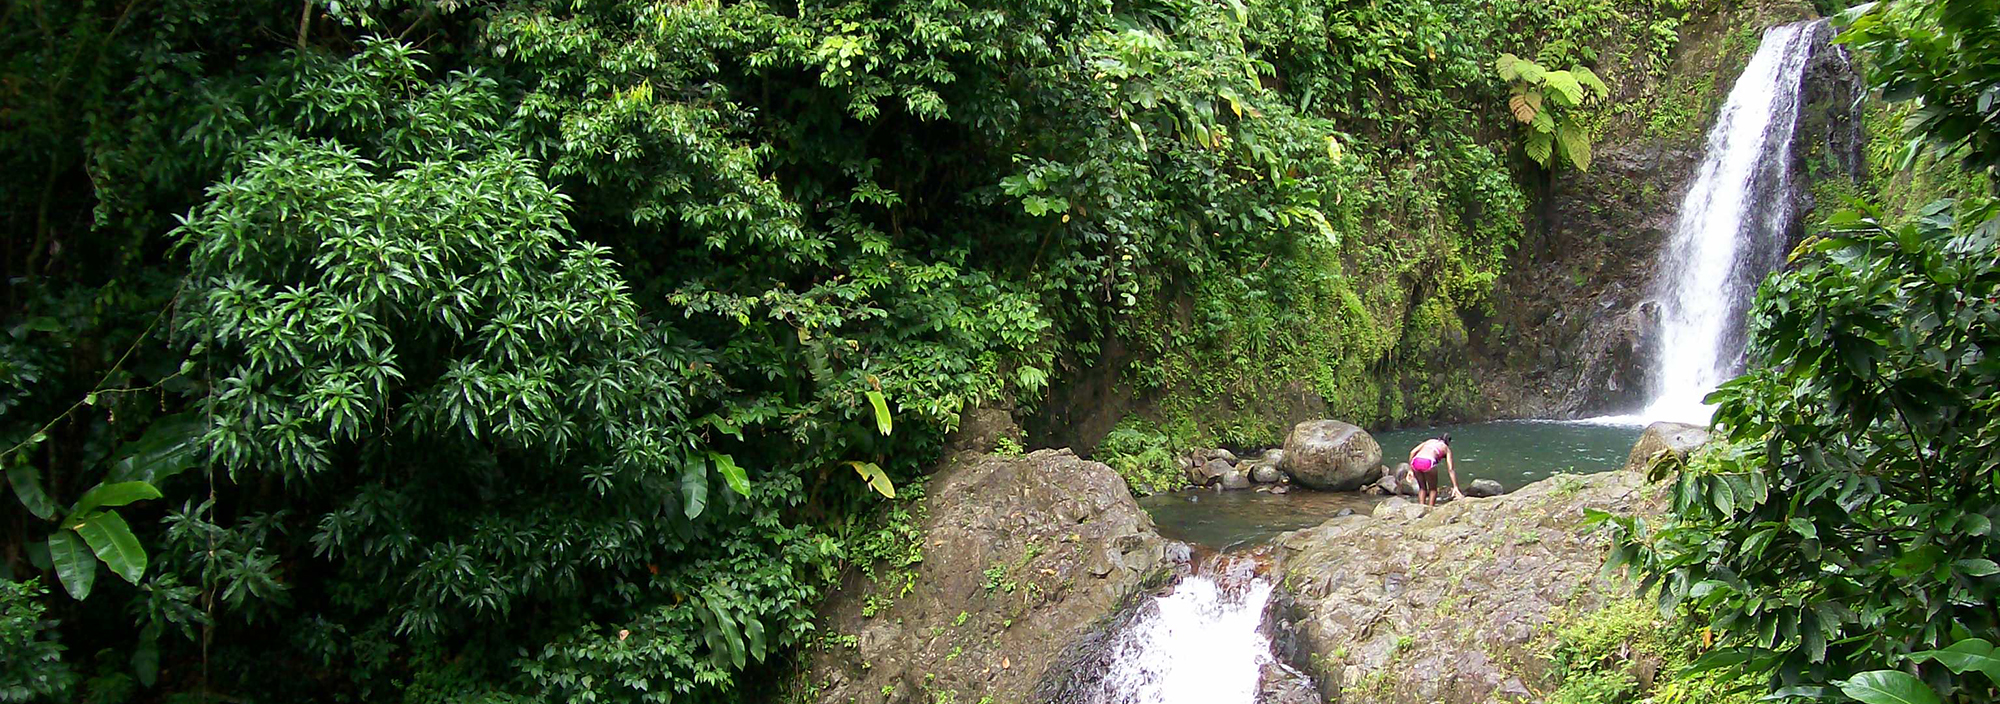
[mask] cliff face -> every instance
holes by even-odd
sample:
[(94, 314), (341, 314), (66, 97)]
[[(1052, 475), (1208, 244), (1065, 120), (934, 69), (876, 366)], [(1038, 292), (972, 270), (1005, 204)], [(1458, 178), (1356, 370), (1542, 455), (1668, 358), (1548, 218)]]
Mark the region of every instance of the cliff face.
[[(1783, 4), (1718, 11), (1700, 20), (1685, 33), (1666, 84), (1624, 85), (1614, 102), (1641, 106), (1613, 116), (1591, 172), (1562, 174), (1549, 186), (1534, 236), (1513, 258), (1491, 317), (1472, 324), (1475, 362), (1481, 371), (1483, 407), (1468, 410), (1467, 417), (1571, 417), (1636, 410), (1647, 398), (1660, 290), (1658, 259), (1669, 238), (1682, 200), (1702, 156), (1708, 129), (1765, 27), (1811, 17), (1810, 7)], [(1861, 83), (1843, 48), (1830, 44), (1832, 30), (1820, 26), (1802, 85), (1802, 102), (1790, 154), (1792, 217), (1783, 245), (1769, 250), (1774, 258), (1794, 246), (1823, 213), (1815, 195), (1830, 183), (1853, 184), (1862, 181)]]

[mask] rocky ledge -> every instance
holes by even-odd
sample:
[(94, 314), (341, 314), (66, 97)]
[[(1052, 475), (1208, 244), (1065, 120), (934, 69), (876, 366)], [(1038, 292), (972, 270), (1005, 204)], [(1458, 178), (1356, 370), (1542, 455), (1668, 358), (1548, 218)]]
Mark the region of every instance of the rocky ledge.
[(1146, 577), (1162, 573), (1174, 560), (1169, 543), (1158, 535), (1149, 516), (1134, 502), (1123, 480), (1106, 465), (1080, 459), (1067, 450), (1045, 450), (1018, 457), (966, 454), (954, 458), (928, 483), (922, 504), (924, 552), (910, 579), (850, 575), (821, 608), (822, 647), (814, 649), (807, 671), (810, 699), (820, 702), (1023, 702), (1054, 657), (1139, 590)]
[(1609, 537), (1584, 525), (1586, 508), (1621, 514), (1655, 514), (1664, 508), (1664, 488), (1633, 472), (1616, 471), (1590, 475), (1553, 477), (1500, 497), (1466, 499), (1429, 510), (1396, 497), (1379, 504), (1373, 516), (1348, 516), (1278, 538), (1288, 600), (1270, 619), (1281, 623), (1280, 656), (1312, 675), (1329, 702), (1446, 702), (1539, 701), (1551, 686), (1542, 641), (1561, 619), (1594, 610), (1631, 589), (1623, 580), (1600, 574)]

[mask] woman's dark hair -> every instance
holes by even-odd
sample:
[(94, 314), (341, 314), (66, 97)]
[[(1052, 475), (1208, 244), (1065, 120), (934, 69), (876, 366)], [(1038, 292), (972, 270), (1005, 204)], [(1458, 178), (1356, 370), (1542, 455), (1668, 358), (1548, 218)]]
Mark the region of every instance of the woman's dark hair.
[(1451, 435), (1448, 433), (1444, 433), (1436, 438), (1446, 445), (1449, 446), (1451, 442)]

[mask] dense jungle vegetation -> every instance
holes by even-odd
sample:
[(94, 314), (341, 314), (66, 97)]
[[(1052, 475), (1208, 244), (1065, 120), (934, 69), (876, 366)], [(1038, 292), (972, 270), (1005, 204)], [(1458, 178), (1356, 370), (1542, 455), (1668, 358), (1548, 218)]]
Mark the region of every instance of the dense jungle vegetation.
[[(1116, 340), (1140, 346), (1129, 383), (1159, 392), (1174, 423), (1276, 380), (1310, 384), (1342, 418), (1421, 419), (1461, 395), (1434, 330), (1460, 337), (1530, 225), (1529, 196), (1550, 176), (1523, 153), (1495, 58), (1508, 53), (1544, 66), (1663, 72), (1688, 0), (1087, 2), (906, 0), (826, 3), (461, 0), (10, 0), (0, 12), (0, 267), (0, 464), (0, 701), (735, 701), (775, 696), (812, 629), (813, 603), (849, 564), (912, 557), (904, 505), (964, 409), (980, 403), (1031, 408)], [(1801, 695), (1863, 698), (1888, 666), (1962, 701), (1984, 701), (1977, 645), (1993, 639), (1994, 412), (1994, 206), (1972, 197), (1910, 219), (1846, 216), (1760, 302), (1761, 369), (1724, 390), (1724, 443), (1683, 476), (1680, 518), (1627, 551), (1677, 598), (1712, 613), (1733, 662)], [(1917, 129), (1991, 174), (1996, 49), (1991, 0), (1903, 1), (1853, 18), (1889, 97), (1922, 100)], [(1588, 165), (1581, 133), (1564, 136), (1556, 169)], [(1132, 427), (1120, 438), (1145, 453), (1156, 431)], [(1220, 417), (1204, 434), (1251, 433)]]
[(0, 418), (3, 700), (466, 701), (733, 701), (770, 694), (812, 632), (812, 604), (845, 565), (909, 552), (907, 534), (876, 519), (900, 486), (906, 499), (964, 408), (983, 403), (1030, 408), (1117, 338), (1146, 345), (1128, 382), (1171, 395), (1181, 413), (1273, 378), (1313, 384), (1346, 417), (1387, 420), (1437, 412), (1445, 389), (1402, 400), (1434, 377), (1436, 336), (1479, 305), (1522, 230), (1528, 188), (1542, 176), (1510, 151), (1511, 118), (1492, 61), (1503, 52), (1564, 68), (1611, 59), (1661, 71), (1684, 0), (1582, 0), (1521, 4), (1299, 0), (1089, 2), (923, 0), (826, 3), (461, 0), (11, 0), (0, 13), (0, 214), (5, 226)]
[[(1990, 352), (2000, 349), (2000, 199), (1994, 198), (2000, 145), (2000, 4), (1987, 0), (1866, 4), (1841, 12), (1842, 40), (1863, 52), (1870, 80), (1888, 101), (1909, 101), (1901, 139), (1882, 139), (1874, 155), (1888, 185), (1829, 218), (1792, 255), (1792, 266), (1760, 287), (1752, 318), (1752, 370), (1712, 394), (1718, 438), (1684, 466), (1656, 465), (1656, 472), (1678, 469), (1671, 515), (1654, 525), (1606, 516), (1624, 537), (1611, 562), (1632, 567), (1666, 612), (1679, 612), (1708, 627), (1717, 647), (1693, 662), (1687, 673), (1730, 672), (1752, 695), (1770, 691), (1770, 698), (1900, 704), (2000, 701), (2000, 611), (2000, 537), (1993, 528), (2000, 515), (2000, 362)], [(1931, 194), (1949, 196), (1918, 205), (1909, 201), (1912, 183)], [(1944, 173), (1911, 179), (1909, 170), (1927, 160)]]

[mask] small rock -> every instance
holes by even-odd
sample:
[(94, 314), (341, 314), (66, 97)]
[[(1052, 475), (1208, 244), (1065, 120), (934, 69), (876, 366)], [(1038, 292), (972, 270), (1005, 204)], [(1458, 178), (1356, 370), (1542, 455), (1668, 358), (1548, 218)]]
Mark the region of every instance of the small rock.
[(1222, 478), (1226, 474), (1232, 470), (1229, 464), (1219, 459), (1211, 459), (1196, 469), (1191, 471), (1189, 475), (1190, 484), (1196, 486), (1206, 486), (1214, 483)]
[(1275, 494), (1286, 494), (1290, 492), (1290, 487), (1285, 484), (1279, 484), (1274, 486), (1270, 489), (1270, 493)]
[(1273, 465), (1260, 462), (1253, 467), (1250, 474), (1252, 481), (1262, 484), (1272, 484), (1277, 483), (1285, 476)]
[(1228, 450), (1218, 448), (1213, 451), (1211, 456), (1217, 459), (1220, 459), (1231, 464), (1235, 464), (1240, 461), (1237, 456)]
[(1260, 460), (1276, 466), (1281, 465), (1284, 457), (1284, 451), (1280, 448), (1272, 448), (1264, 451), (1260, 456)]
[(1238, 470), (1231, 469), (1222, 476), (1222, 488), (1229, 490), (1237, 490), (1249, 488), (1251, 484), (1250, 478), (1244, 473)]
[(1504, 487), (1496, 480), (1482, 478), (1473, 480), (1466, 489), (1465, 494), (1471, 497), (1489, 497), (1498, 496), (1504, 493)]
[(1355, 511), (1351, 508), (1342, 508), (1334, 514), (1335, 518), (1345, 517), (1355, 515)]

